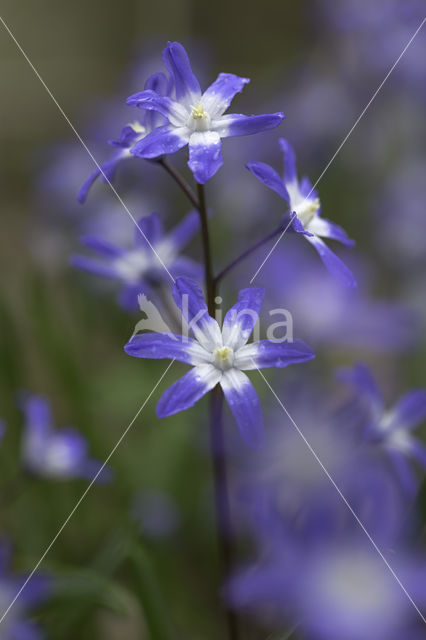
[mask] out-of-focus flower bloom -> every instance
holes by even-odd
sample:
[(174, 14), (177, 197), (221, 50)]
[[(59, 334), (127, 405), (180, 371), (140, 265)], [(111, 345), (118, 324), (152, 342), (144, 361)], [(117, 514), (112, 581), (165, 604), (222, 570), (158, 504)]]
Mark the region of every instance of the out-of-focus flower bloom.
[[(109, 141), (109, 144), (116, 149), (109, 159), (95, 169), (79, 190), (78, 199), (82, 204), (86, 199), (90, 188), (97, 178), (101, 177), (104, 182), (112, 181), (117, 167), (121, 161), (133, 157), (130, 150), (136, 143), (144, 138), (165, 119), (157, 113), (153, 113), (147, 112), (142, 120), (125, 126), (122, 130), (118, 139)], [(159, 73), (152, 76), (146, 81), (145, 90), (154, 92), (160, 96), (165, 96), (171, 91), (171, 86), (164, 74)]]
[[(418, 614), (392, 573), (367, 540), (353, 538), (349, 541), (330, 540), (322, 544), (306, 546), (291, 541), (282, 548), (278, 546), (272, 554), (256, 567), (241, 574), (230, 583), (231, 600), (239, 607), (251, 606), (260, 611), (267, 606), (284, 623), (284, 614), (291, 612), (292, 621), (298, 623), (300, 629), (310, 637), (322, 640), (364, 640), (369, 637), (377, 640), (407, 638), (422, 624)], [(424, 597), (425, 565), (423, 559), (394, 557), (392, 563), (394, 571), (414, 600)]]
[(180, 520), (179, 513), (176, 505), (170, 497), (166, 493), (155, 490), (145, 490), (137, 495), (134, 499), (132, 505), (131, 510), (133, 517), (139, 525), (142, 535), (146, 537), (155, 539), (164, 538), (173, 534), (179, 526)]
[(175, 99), (160, 95), (154, 90), (145, 90), (128, 97), (127, 104), (158, 112), (169, 122), (163, 126), (158, 127), (132, 147), (131, 152), (137, 156), (145, 158), (156, 158), (165, 154), (172, 154), (189, 144), (189, 166), (197, 182), (205, 183), (216, 173), (223, 163), (221, 151), (221, 138), (254, 134), (278, 126), (284, 117), (283, 113), (279, 113), (255, 116), (247, 116), (240, 114), (230, 114), (224, 115), (235, 95), (243, 90), (249, 79), (240, 77), (233, 74), (221, 73), (213, 84), (203, 93), (193, 72), (186, 51), (178, 42), (169, 43), (163, 52), (163, 61), (173, 80), (175, 91)]
[(413, 390), (403, 395), (392, 409), (385, 409), (383, 398), (369, 368), (363, 364), (357, 364), (351, 369), (342, 369), (339, 373), (340, 379), (353, 387), (358, 399), (365, 411), (365, 434), (368, 439), (387, 453), (393, 464), (404, 486), (412, 492), (416, 489), (417, 483), (407, 459), (412, 458), (426, 468), (426, 446), (411, 434), (412, 430), (426, 419), (426, 390), (422, 389)]
[(321, 217), (320, 218), (321, 208), (318, 192), (313, 188), (309, 179), (305, 177), (299, 182), (297, 174), (295, 154), (293, 149), (288, 141), (281, 138), (279, 142), (284, 155), (284, 174), (282, 179), (273, 168), (262, 162), (249, 162), (246, 166), (263, 184), (277, 193), (289, 205), (290, 211), (295, 215), (291, 224), (292, 230), (303, 235), (313, 245), (327, 269), (346, 286), (355, 287), (356, 282), (351, 272), (345, 264), (327, 247), (322, 238), (332, 239), (340, 242), (346, 246), (353, 246), (354, 242), (350, 239), (341, 227)]
[[(2, 621), (0, 627), (1, 638), (7, 640), (42, 640), (45, 636), (39, 626), (25, 619), (28, 610), (42, 602), (49, 594), (49, 586), (50, 580), (46, 577), (35, 574), (22, 592), (18, 599)], [(9, 570), (11, 546), (6, 540), (0, 540), (0, 615), (2, 615), (11, 604), (25, 580), (27, 576), (19, 576), (15, 574), (11, 574)]]
[(192, 210), (169, 234), (164, 234), (161, 218), (155, 213), (140, 219), (134, 233), (134, 247), (127, 249), (96, 236), (85, 236), (80, 239), (83, 244), (99, 254), (104, 259), (102, 261), (82, 256), (72, 256), (71, 261), (74, 266), (100, 276), (118, 281), (122, 286), (120, 294), (120, 302), (126, 309), (134, 309), (137, 305), (137, 297), (139, 293), (149, 294), (162, 283), (170, 281), (170, 274), (174, 277), (185, 275), (197, 278), (202, 275), (202, 267), (190, 258), (179, 254), (199, 228), (199, 215)]
[[(303, 250), (293, 234), (276, 247), (257, 277), (258, 285), (267, 286), (267, 301), (270, 308), (281, 307), (284, 299), (291, 312), (294, 327), (314, 349), (318, 346), (327, 347), (329, 353), (336, 349), (344, 348), (377, 352), (386, 351), (405, 351), (416, 345), (421, 333), (420, 314), (413, 303), (404, 303), (378, 298), (370, 293), (374, 288), (375, 278), (374, 271), (362, 261), (358, 260), (354, 263), (359, 287), (355, 289), (343, 287), (324, 270), (316, 268), (316, 256)], [(243, 273), (241, 277), (235, 280), (237, 286), (245, 280)], [(282, 272), (293, 274), (291, 278), (282, 279)], [(253, 263), (252, 269), (254, 273), (257, 263)]]
[(263, 435), (263, 418), (259, 399), (252, 384), (243, 371), (272, 367), (282, 368), (294, 363), (306, 362), (314, 358), (314, 353), (303, 341), (277, 342), (262, 340), (246, 344), (257, 321), (264, 296), (264, 289), (244, 289), (240, 291), (238, 301), (225, 315), (222, 331), (217, 321), (210, 316), (201, 290), (197, 284), (188, 278), (179, 277), (173, 287), (173, 296), (195, 338), (167, 333), (148, 333), (135, 335), (125, 347), (126, 353), (135, 357), (146, 358), (163, 358), (174, 359), (193, 365), (193, 369), (170, 387), (159, 400), (157, 411), (158, 417), (165, 417), (192, 407), (198, 400), (219, 383), (244, 439), (248, 445), (255, 448), (261, 443)]
[[(25, 418), (25, 422), (22, 446), (22, 456), (25, 467), (32, 473), (49, 478), (62, 479), (67, 479), (79, 477), (92, 478), (100, 469), (102, 464), (89, 456), (87, 443), (84, 437), (72, 427), (54, 431), (50, 405), (46, 398), (36, 395), (29, 395), (23, 398), (22, 408)], [(104, 469), (97, 480), (104, 481), (109, 480), (110, 474), (109, 470)]]

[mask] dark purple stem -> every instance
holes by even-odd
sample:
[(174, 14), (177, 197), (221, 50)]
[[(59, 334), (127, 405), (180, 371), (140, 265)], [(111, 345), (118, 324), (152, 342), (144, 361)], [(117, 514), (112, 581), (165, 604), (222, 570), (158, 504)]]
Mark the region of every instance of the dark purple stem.
[(215, 283), (217, 284), (233, 269), (237, 266), (244, 260), (258, 249), (283, 232), (286, 228), (284, 224), (280, 224), (279, 227), (274, 230), (266, 236), (258, 241), (247, 249), (225, 267), (215, 278)]

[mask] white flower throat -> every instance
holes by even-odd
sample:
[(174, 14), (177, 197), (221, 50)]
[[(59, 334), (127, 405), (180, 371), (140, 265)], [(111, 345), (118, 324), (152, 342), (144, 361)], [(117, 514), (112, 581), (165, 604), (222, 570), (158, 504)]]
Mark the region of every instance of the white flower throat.
[(213, 363), (219, 370), (225, 371), (233, 367), (234, 359), (234, 353), (233, 349), (228, 346), (222, 347), (217, 347), (213, 354)]
[(196, 105), (191, 107), (191, 113), (188, 122), (188, 126), (191, 131), (205, 131), (209, 130), (210, 126), (210, 116), (201, 103), (199, 103)]

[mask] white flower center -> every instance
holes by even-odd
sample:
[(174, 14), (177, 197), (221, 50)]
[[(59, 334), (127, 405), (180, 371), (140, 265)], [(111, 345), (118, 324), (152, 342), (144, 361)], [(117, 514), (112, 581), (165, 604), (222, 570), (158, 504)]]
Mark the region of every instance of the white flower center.
[(197, 103), (199, 104), (192, 106), (190, 116), (188, 122), (188, 127), (193, 131), (208, 131), (210, 127), (210, 116), (201, 103)]
[(315, 200), (306, 199), (302, 200), (293, 207), (293, 209), (302, 223), (305, 227), (308, 225), (318, 212), (320, 206), (320, 202), (318, 198), (313, 199)]
[(119, 275), (126, 281), (138, 281), (148, 270), (151, 265), (151, 263), (144, 252), (137, 250), (135, 251), (131, 251), (116, 260), (115, 267)]
[(234, 353), (232, 348), (226, 346), (224, 347), (217, 347), (214, 352), (214, 365), (219, 369), (223, 371), (230, 369), (233, 365), (234, 359)]

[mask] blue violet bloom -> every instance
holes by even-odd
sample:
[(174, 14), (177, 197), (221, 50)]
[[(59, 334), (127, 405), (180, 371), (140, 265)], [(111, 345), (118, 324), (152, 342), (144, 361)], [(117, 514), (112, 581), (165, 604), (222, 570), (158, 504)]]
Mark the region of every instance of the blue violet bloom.
[(236, 94), (242, 91), (249, 79), (226, 73), (220, 73), (215, 82), (202, 93), (199, 83), (192, 70), (188, 56), (183, 46), (177, 42), (169, 42), (162, 55), (164, 64), (171, 76), (175, 90), (175, 98), (161, 95), (156, 90), (146, 89), (129, 97), (126, 103), (143, 109), (156, 111), (166, 118), (167, 124), (159, 126), (146, 136), (134, 144), (130, 153), (143, 158), (156, 158), (165, 154), (172, 154), (189, 144), (189, 166), (197, 182), (203, 184), (215, 175), (224, 162), (221, 152), (221, 138), (235, 136), (251, 135), (278, 126), (284, 118), (283, 112), (253, 116), (247, 116), (240, 114), (228, 114), (224, 115)]
[[(22, 446), (22, 456), (25, 467), (32, 473), (49, 478), (66, 479), (81, 477), (92, 479), (101, 468), (101, 463), (89, 457), (87, 441), (76, 429), (69, 427), (54, 431), (50, 405), (46, 398), (36, 395), (29, 395), (23, 398), (22, 407), (25, 418), (25, 425)], [(105, 468), (99, 476), (100, 481), (109, 480), (110, 472)]]
[(126, 353), (138, 358), (173, 359), (193, 365), (192, 369), (170, 387), (159, 400), (157, 407), (157, 416), (162, 418), (192, 407), (196, 402), (219, 383), (244, 439), (252, 449), (261, 445), (263, 436), (263, 417), (259, 399), (251, 382), (243, 371), (273, 367), (282, 368), (294, 363), (301, 363), (314, 359), (314, 352), (302, 341), (297, 339), (292, 342), (277, 342), (262, 340), (246, 344), (257, 321), (264, 296), (264, 289), (248, 288), (240, 291), (238, 301), (226, 314), (221, 331), (217, 321), (210, 316), (200, 287), (187, 277), (179, 277), (173, 285), (173, 297), (195, 337), (165, 333), (145, 333), (135, 335), (125, 346)]
[(340, 380), (350, 385), (354, 390), (361, 406), (368, 440), (384, 450), (393, 464), (404, 487), (411, 492), (415, 492), (417, 483), (407, 459), (412, 457), (426, 470), (426, 446), (411, 434), (412, 430), (421, 424), (426, 418), (426, 390), (422, 389), (413, 390), (404, 394), (391, 409), (386, 409), (382, 395), (370, 370), (366, 365), (359, 363), (351, 369), (343, 369), (338, 372)]
[(303, 234), (316, 250), (324, 264), (331, 274), (346, 286), (356, 287), (356, 282), (352, 273), (349, 269), (324, 243), (323, 238), (335, 240), (349, 247), (354, 245), (354, 241), (350, 239), (341, 227), (321, 217), (321, 206), (318, 194), (307, 177), (303, 177), (299, 183), (296, 166), (296, 158), (293, 148), (287, 140), (280, 138), (279, 143), (284, 155), (284, 174), (282, 179), (272, 167), (262, 162), (249, 162), (246, 166), (263, 184), (278, 194), (288, 205), (294, 216), (289, 224), (294, 232)]
[(168, 234), (164, 234), (161, 218), (156, 212), (139, 220), (134, 234), (134, 246), (130, 248), (123, 248), (97, 236), (83, 236), (80, 242), (102, 256), (102, 261), (79, 255), (72, 256), (71, 261), (73, 266), (100, 276), (112, 279), (121, 283), (120, 304), (125, 308), (131, 310), (137, 308), (137, 297), (139, 293), (151, 294), (154, 289), (166, 281), (167, 285), (172, 277), (183, 275), (198, 278), (202, 276), (202, 266), (190, 258), (180, 255), (180, 251), (185, 247), (199, 228), (199, 215), (194, 211), (190, 211)]
[[(146, 112), (143, 118), (125, 126), (122, 130), (118, 139), (111, 140), (107, 143), (116, 149), (107, 160), (94, 170), (79, 190), (77, 198), (80, 203), (84, 203), (88, 195), (90, 188), (99, 176), (105, 182), (111, 182), (114, 178), (117, 167), (122, 161), (134, 157), (130, 151), (135, 144), (146, 136), (154, 129), (164, 123), (164, 118), (158, 113), (154, 113)], [(171, 84), (163, 73), (159, 73), (151, 76), (145, 83), (145, 90), (149, 91), (153, 91), (162, 96), (166, 96), (171, 90)]]

